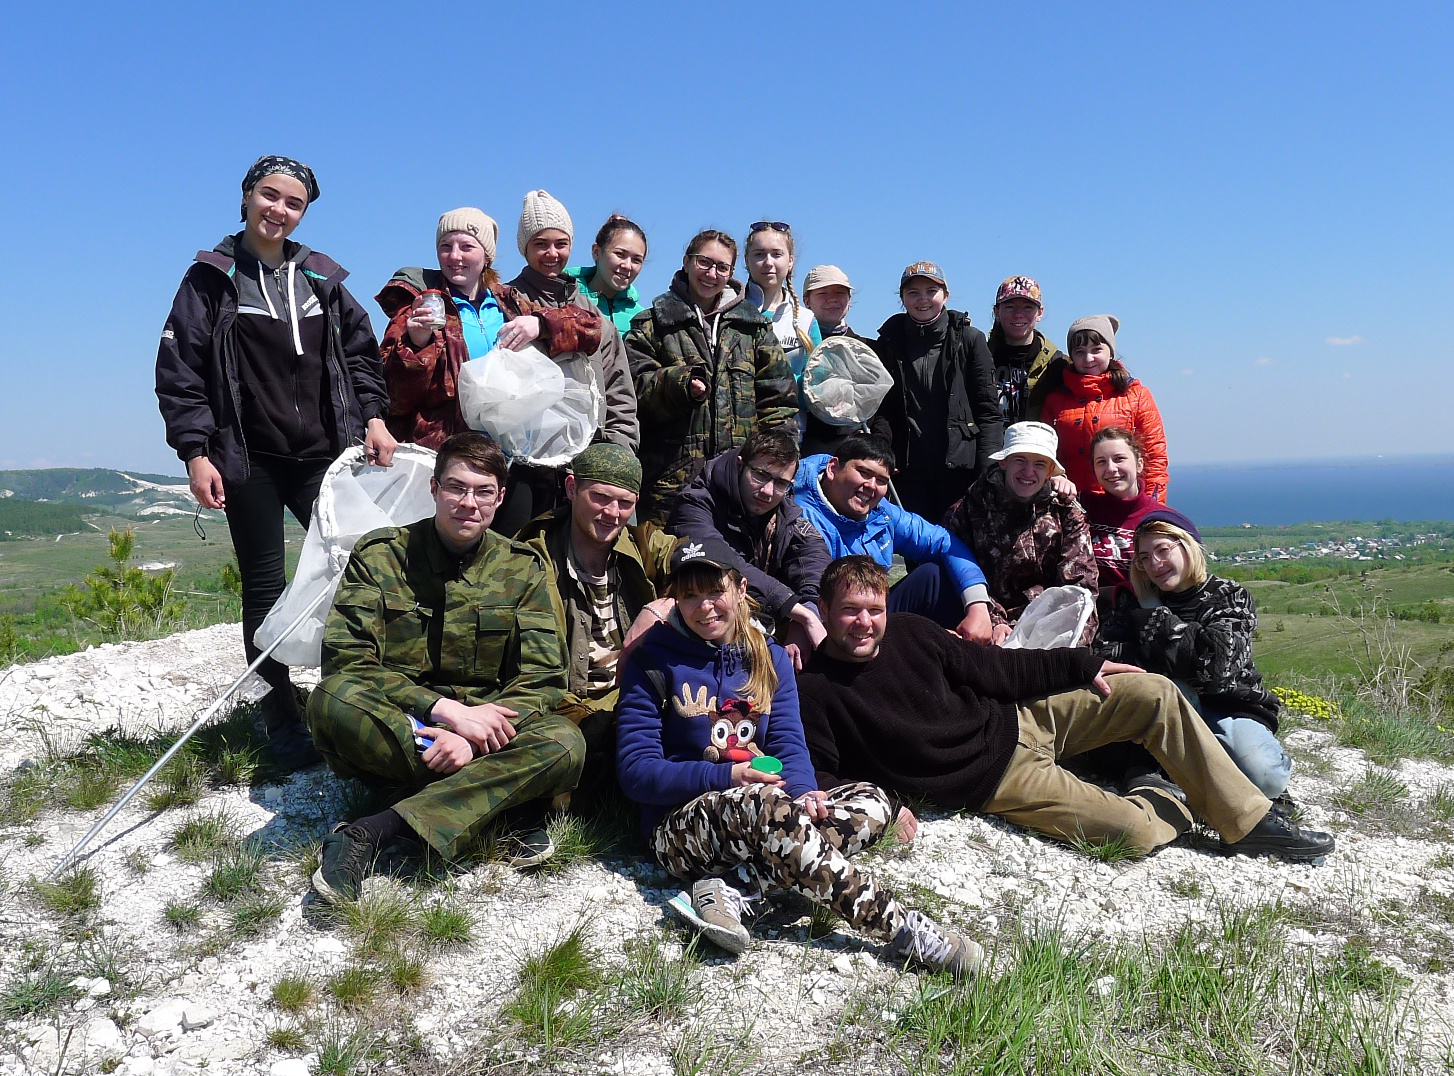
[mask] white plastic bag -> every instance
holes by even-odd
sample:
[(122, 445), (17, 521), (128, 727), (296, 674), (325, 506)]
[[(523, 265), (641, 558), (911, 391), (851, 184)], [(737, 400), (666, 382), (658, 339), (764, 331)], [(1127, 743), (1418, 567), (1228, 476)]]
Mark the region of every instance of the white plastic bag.
[(463, 364), (457, 383), (462, 414), (469, 427), (493, 436), (510, 459), (545, 466), (559, 466), (569, 462), (589, 445), (596, 430), (602, 395), (588, 358), (579, 357), (557, 362), (533, 345), (517, 351), (496, 347), (482, 357)]
[(1003, 648), (1047, 649), (1076, 646), (1095, 608), (1095, 595), (1080, 586), (1068, 585), (1048, 588), (1031, 601), (1022, 614), (1011, 634), (1002, 644)]
[(827, 338), (813, 350), (805, 365), (801, 380), (802, 396), (809, 409), (816, 417), (836, 427), (859, 428), (872, 418), (892, 386), (892, 379), (873, 349), (863, 342), (847, 335)]
[(255, 634), (254, 643), (263, 649), (279, 636), (323, 593), (328, 595), (306, 620), (281, 640), (272, 657), (290, 666), (315, 667), (320, 664), (324, 623), (336, 588), (355, 544), (365, 533), (379, 528), (412, 523), (435, 513), (430, 488), (436, 453), (413, 444), (399, 444), (389, 468), (366, 465), (363, 446), (350, 447), (330, 466), (323, 479), (294, 576)]

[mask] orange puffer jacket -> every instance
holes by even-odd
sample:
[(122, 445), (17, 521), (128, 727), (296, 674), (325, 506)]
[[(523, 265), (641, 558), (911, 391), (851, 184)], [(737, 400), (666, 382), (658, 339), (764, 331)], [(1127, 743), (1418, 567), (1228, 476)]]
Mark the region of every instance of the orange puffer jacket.
[(1140, 437), (1146, 454), (1141, 491), (1166, 504), (1169, 475), (1166, 442), (1162, 420), (1151, 393), (1138, 381), (1133, 379), (1125, 391), (1117, 394), (1112, 387), (1110, 374), (1083, 375), (1068, 367), (1063, 374), (1062, 386), (1049, 392), (1040, 418), (1054, 427), (1059, 438), (1058, 458), (1079, 490), (1102, 491), (1091, 464), (1090, 449), (1092, 439), (1099, 430), (1113, 426), (1130, 429)]

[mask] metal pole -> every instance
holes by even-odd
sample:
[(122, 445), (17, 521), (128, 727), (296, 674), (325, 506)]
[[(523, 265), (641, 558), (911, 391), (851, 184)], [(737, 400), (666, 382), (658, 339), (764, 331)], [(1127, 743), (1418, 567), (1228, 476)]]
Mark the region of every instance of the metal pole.
[(310, 605), (270, 644), (260, 654), (228, 688), (173, 744), (101, 819), (95, 823), (81, 839), (46, 876), (47, 880), (53, 878), (71, 864), (85, 847), (174, 756), (195, 733), (214, 716), (224, 703), (228, 701), (248, 676), (252, 674), (271, 653), (301, 625), (333, 591), (326, 587)]

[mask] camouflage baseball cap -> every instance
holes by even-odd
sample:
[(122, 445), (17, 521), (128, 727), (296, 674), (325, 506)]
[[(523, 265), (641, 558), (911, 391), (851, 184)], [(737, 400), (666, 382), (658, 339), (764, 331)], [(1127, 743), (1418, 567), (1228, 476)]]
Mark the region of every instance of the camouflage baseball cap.
[(1005, 279), (999, 287), (996, 294), (994, 305), (998, 306), (1001, 302), (1014, 298), (1023, 298), (1033, 302), (1038, 306), (1043, 308), (1042, 296), (1040, 287), (1034, 279), (1021, 275), (1016, 275)]
[(600, 482), (624, 489), (639, 495), (642, 481), (642, 470), (640, 462), (632, 452), (623, 446), (608, 442), (599, 442), (589, 446), (571, 462), (571, 472), (578, 482)]
[(900, 291), (913, 277), (925, 277), (938, 283), (947, 289), (947, 281), (941, 269), (936, 263), (921, 260), (910, 264), (904, 270), (901, 276)]

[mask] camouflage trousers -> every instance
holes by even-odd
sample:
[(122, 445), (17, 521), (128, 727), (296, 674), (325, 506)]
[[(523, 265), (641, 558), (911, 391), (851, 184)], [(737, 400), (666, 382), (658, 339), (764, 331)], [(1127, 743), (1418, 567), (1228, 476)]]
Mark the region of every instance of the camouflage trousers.
[(324, 679), (309, 697), (308, 718), (315, 744), (334, 774), (358, 780), (398, 800), (391, 805), (420, 837), (446, 858), (455, 858), (472, 846), (505, 809), (572, 790), (580, 774), (586, 746), (577, 727), (565, 716), (551, 713), (529, 715), (513, 722), (518, 734), (503, 749), (478, 757), (449, 776), (430, 771), (415, 750), (409, 717), (380, 693), (341, 675)]
[(706, 793), (667, 814), (653, 831), (651, 842), (658, 861), (674, 875), (688, 881), (736, 872), (760, 891), (773, 887), (791, 890), (829, 908), (853, 926), (882, 939), (891, 940), (904, 922), (905, 910), (894, 897), (847, 859), (877, 841), (894, 820), (889, 798), (871, 783), (852, 783), (828, 791), (828, 818), (816, 822), (778, 786), (759, 784)]

